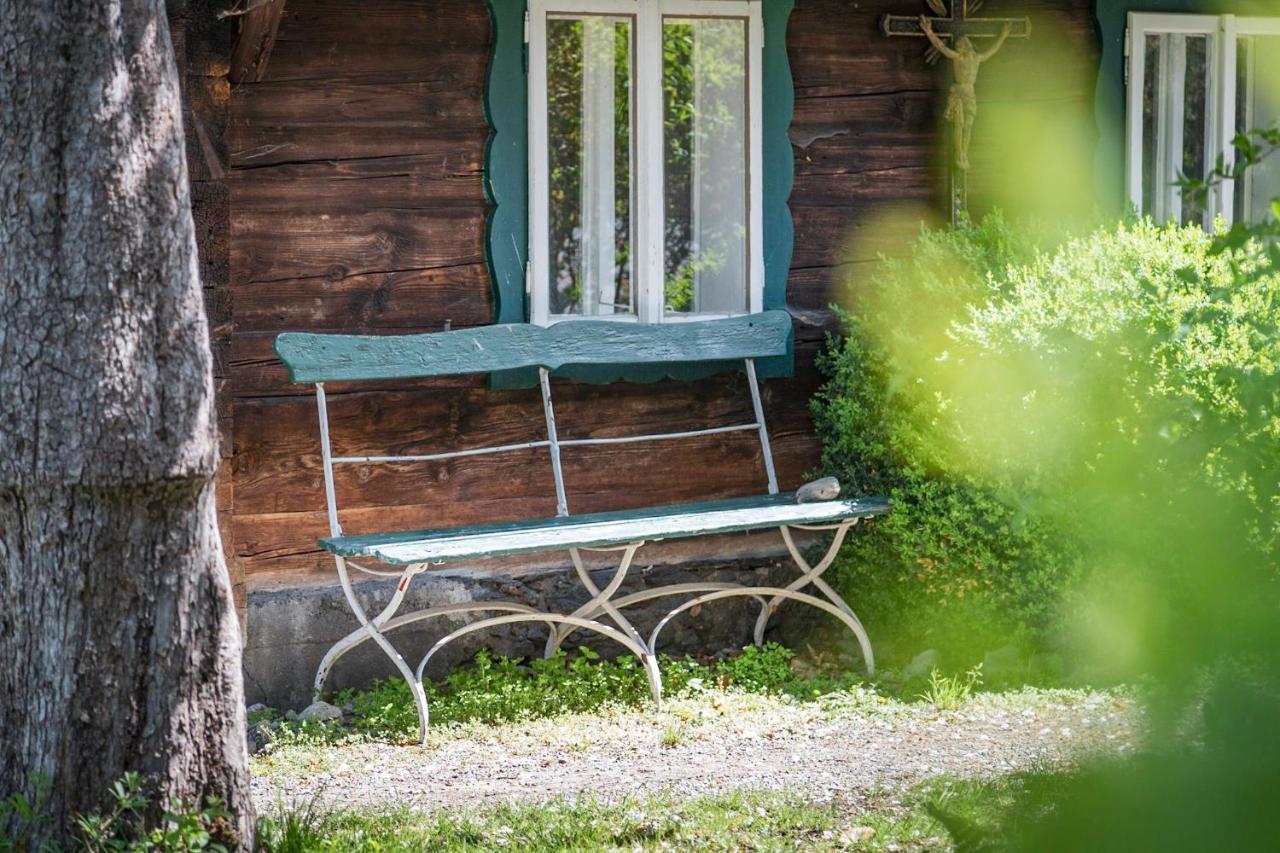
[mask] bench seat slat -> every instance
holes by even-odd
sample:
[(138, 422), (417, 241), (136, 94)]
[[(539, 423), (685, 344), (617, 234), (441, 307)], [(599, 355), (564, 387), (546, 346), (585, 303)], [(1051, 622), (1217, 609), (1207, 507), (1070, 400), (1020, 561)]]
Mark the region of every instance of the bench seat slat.
[(276, 337), (274, 347), (294, 382), (356, 381), (436, 377), (540, 367), (554, 371), (568, 365), (611, 365), (737, 361), (785, 355), (789, 350), (792, 332), (791, 315), (781, 309), (715, 320), (659, 324), (580, 320), (543, 327), (530, 324), (505, 324), (417, 335), (375, 336), (286, 332)]
[(792, 493), (768, 496), (636, 510), (601, 513), (465, 527), (341, 537), (321, 540), (322, 547), (336, 555), (351, 558), (373, 558), (392, 565), (409, 565), (583, 547), (601, 547), (637, 541), (688, 537), (789, 525), (830, 523), (858, 517), (870, 517), (888, 512), (889, 504), (882, 498), (841, 499), (797, 505)]

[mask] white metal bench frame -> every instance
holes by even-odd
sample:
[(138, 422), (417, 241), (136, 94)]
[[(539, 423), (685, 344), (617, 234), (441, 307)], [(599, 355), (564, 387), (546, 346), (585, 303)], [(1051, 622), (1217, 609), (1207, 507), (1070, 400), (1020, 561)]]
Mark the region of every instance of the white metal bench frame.
[[(579, 541), (569, 546), (539, 544), (529, 550), (555, 550), (566, 546), (577, 574), (590, 599), (570, 614), (544, 612), (523, 603), (495, 600), (454, 603), (397, 615), (412, 579), (440, 561), (407, 556), (393, 572), (361, 564), (331, 548), (343, 593), (360, 626), (332, 645), (319, 664), (313, 685), (318, 697), (336, 661), (365, 641), (374, 640), (406, 680), (418, 710), (420, 739), (426, 736), (429, 714), (422, 678), (430, 659), (454, 639), (479, 631), (519, 622), (543, 622), (550, 632), (543, 652), (550, 658), (573, 631), (585, 628), (618, 643), (642, 662), (654, 701), (661, 703), (662, 687), (656, 654), (660, 633), (677, 616), (701, 604), (737, 597), (753, 597), (761, 606), (752, 631), (755, 644), (762, 644), (769, 617), (785, 599), (800, 602), (831, 614), (848, 627), (858, 641), (868, 672), (874, 672), (874, 657), (866, 631), (849, 605), (820, 577), (832, 563), (847, 533), (860, 519), (884, 510), (883, 504), (859, 513), (842, 506), (818, 514), (777, 505), (735, 522), (735, 529), (777, 529), (801, 574), (784, 587), (708, 582), (679, 583), (617, 596), (638, 550), (647, 542), (665, 538), (663, 508), (645, 519), (645, 534), (630, 541)], [(561, 448), (673, 440), (754, 430), (761, 448), (768, 495), (780, 493), (753, 355), (730, 357), (744, 364), (754, 415), (753, 422), (702, 429), (601, 438), (561, 439), (557, 432), (548, 361), (537, 366), (547, 438), (517, 443), (425, 454), (334, 456), (331, 444), (325, 378), (360, 379), (418, 375), (441, 375), (485, 369), (486, 358), (498, 366), (547, 356), (497, 351), (497, 346), (535, 346), (524, 338), (540, 335), (590, 337), (586, 322), (568, 330), (521, 327), (489, 327), (488, 347), (477, 340), (467, 346), (467, 371), (459, 369), (456, 336), (451, 349), (426, 353), (436, 335), (399, 340), (298, 335), (306, 340), (277, 347), (297, 381), (315, 381), (327, 516), (331, 538), (343, 537), (335, 486), (336, 466), (428, 462), (547, 447), (552, 468), (558, 519), (570, 516), (561, 461)], [(435, 617), (485, 612), (498, 614), (469, 623), (443, 636), (412, 669), (387, 636), (390, 631)], [(389, 602), (372, 617), (355, 594), (348, 567), (369, 575), (399, 578)], [(687, 596), (659, 621), (646, 639), (622, 613), (625, 608), (666, 596)], [(810, 565), (795, 543), (791, 528), (835, 532), (822, 559)], [(583, 550), (622, 553), (608, 583), (597, 587), (582, 561)], [(731, 323), (739, 327), (758, 322), (789, 333), (789, 319), (779, 311), (732, 321), (714, 321), (705, 325), (713, 333)], [(691, 536), (689, 523), (682, 529), (668, 522), (665, 535)], [(667, 330), (641, 330), (641, 347)], [(704, 515), (670, 514), (670, 520), (707, 518), (716, 513), (707, 509)], [(781, 518), (811, 520), (817, 514), (831, 523), (777, 522)], [(537, 532), (536, 522), (519, 533)], [(816, 594), (801, 591), (812, 585)], [(424, 361), (428, 355), (442, 363)]]

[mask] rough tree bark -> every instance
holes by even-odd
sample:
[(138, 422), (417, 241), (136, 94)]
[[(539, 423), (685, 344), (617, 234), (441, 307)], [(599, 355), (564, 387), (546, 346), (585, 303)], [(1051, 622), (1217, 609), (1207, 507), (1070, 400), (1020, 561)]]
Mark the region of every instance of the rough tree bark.
[(212, 480), (217, 460), (210, 350), (198, 277), (176, 69), (162, 0), (32, 0), (0, 14), (0, 520), (0, 797), (17, 789), (33, 796), (37, 774), (52, 782), (45, 835), (66, 837), (72, 815), (101, 806), (109, 784), (130, 769), (144, 775), (157, 798), (222, 796), (236, 818), (225, 830), (236, 845), (252, 843), (252, 811), (248, 793), (238, 625), (216, 525)]

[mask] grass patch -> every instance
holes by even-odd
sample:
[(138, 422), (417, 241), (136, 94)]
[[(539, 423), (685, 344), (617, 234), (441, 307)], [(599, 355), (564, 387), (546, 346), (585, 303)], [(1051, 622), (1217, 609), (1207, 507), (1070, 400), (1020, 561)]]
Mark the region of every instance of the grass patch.
[(378, 813), (346, 812), (317, 815), (302, 810), (263, 819), (261, 841), (269, 853), (301, 853), (305, 851), (394, 851), (519, 850), (523, 851), (700, 849), (735, 850), (829, 850), (849, 848), (842, 836), (849, 821), (838, 807), (777, 793), (738, 793), (682, 801), (662, 798), (606, 803), (587, 799), (530, 805), (507, 805), (493, 809), (425, 815), (402, 809)]
[(658, 797), (612, 803), (583, 799), (424, 814), (405, 809), (321, 813), (306, 809), (282, 810), (261, 820), (260, 841), (267, 853), (309, 853), (313, 851), (403, 851), (512, 850), (652, 850), (689, 849), (773, 851), (1007, 849), (1020, 826), (1012, 824), (1046, 814), (1067, 777), (1055, 774), (1017, 774), (992, 780), (933, 779), (901, 794), (882, 792), (848, 800), (838, 797), (822, 804), (790, 792), (737, 792), (686, 800)]
[(928, 686), (917, 698), (933, 705), (940, 710), (955, 710), (965, 703), (982, 683), (981, 663), (964, 674), (945, 675), (935, 667), (930, 672)]
[[(312, 807), (281, 808), (258, 819), (258, 849), (264, 853), (303, 853), (520, 850), (525, 851), (582, 850), (867, 850), (1011, 849), (1027, 823), (1051, 814), (1053, 800), (1070, 786), (1069, 775), (1021, 774), (990, 781), (938, 778), (902, 794), (883, 792), (819, 803), (790, 792), (743, 791), (681, 800), (666, 796), (632, 799), (611, 803), (588, 798), (425, 813), (403, 808), (323, 812)], [(111, 788), (116, 807), (104, 813), (78, 817), (75, 850), (157, 851), (226, 850), (215, 834), (226, 815), (214, 804), (200, 810), (175, 803), (156, 824), (142, 818), (149, 804), (138, 777), (128, 777)], [(0, 828), (0, 850), (25, 850), (22, 825), (10, 825), (7, 833)], [(13, 797), (4, 803), (40, 820), (39, 808)]]
[[(512, 659), (480, 651), (469, 666), (455, 668), (442, 684), (426, 682), (432, 727), (469, 723), (493, 724), (596, 711), (612, 706), (637, 707), (649, 699), (649, 687), (642, 666), (630, 655), (607, 661), (585, 646), (569, 654), (561, 652), (549, 659)], [(708, 662), (662, 657), (659, 664), (666, 694), (672, 697), (716, 688), (809, 699), (848, 688), (861, 680), (851, 673), (830, 673), (801, 678), (792, 669), (793, 651), (772, 642), (761, 647), (749, 646), (733, 657)], [(347, 711), (345, 722), (290, 721), (273, 711), (256, 713), (255, 720), (266, 720), (270, 747), (343, 743), (364, 740), (403, 742), (416, 738), (417, 716), (407, 684), (395, 678), (380, 681), (363, 691), (344, 690), (332, 699)]]

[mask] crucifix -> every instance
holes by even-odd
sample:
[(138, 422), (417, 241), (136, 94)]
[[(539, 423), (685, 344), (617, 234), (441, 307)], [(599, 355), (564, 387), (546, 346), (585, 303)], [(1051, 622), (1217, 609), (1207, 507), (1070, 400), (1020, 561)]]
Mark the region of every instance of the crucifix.
[[(967, 205), (967, 174), (970, 166), (968, 152), (978, 105), (975, 88), (979, 67), (996, 53), (1008, 37), (1025, 38), (1030, 36), (1031, 26), (1029, 18), (985, 18), (973, 17), (981, 7), (982, 0), (950, 0), (949, 8), (944, 0), (925, 0), (935, 16), (911, 16), (887, 14), (881, 18), (881, 29), (886, 36), (924, 37), (929, 41), (925, 60), (932, 65), (941, 56), (952, 62), (953, 80), (948, 95), (945, 119), (952, 124), (953, 154), (951, 176), (950, 208), (953, 225)], [(994, 43), (979, 53), (975, 40), (994, 39)]]

